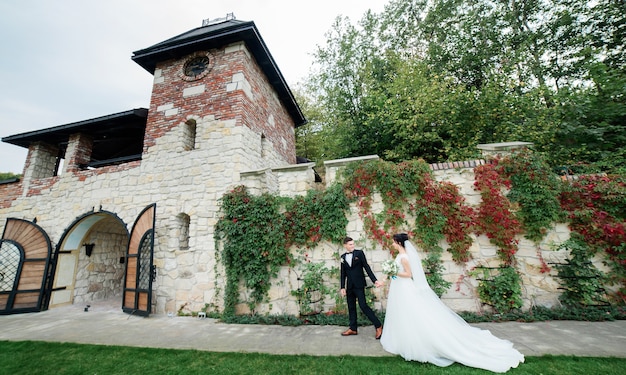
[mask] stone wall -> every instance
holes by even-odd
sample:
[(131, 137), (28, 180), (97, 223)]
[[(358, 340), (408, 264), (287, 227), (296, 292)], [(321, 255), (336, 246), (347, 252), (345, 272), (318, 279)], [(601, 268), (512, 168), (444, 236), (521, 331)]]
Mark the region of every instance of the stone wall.
[[(541, 273), (542, 260), (549, 263), (561, 263), (568, 254), (564, 251), (558, 251), (554, 248), (569, 238), (569, 231), (566, 224), (558, 223), (547, 234), (542, 242), (537, 245), (524, 238), (519, 238), (519, 250), (516, 256), (519, 270), (522, 276), (522, 290), (524, 302), (524, 309), (537, 305), (550, 307), (558, 305), (559, 281), (555, 276), (555, 272)], [(464, 265), (456, 264), (448, 252), (444, 252), (442, 259), (444, 266), (443, 277), (453, 284), (441, 299), (455, 311), (480, 311), (485, 308), (481, 303), (476, 292), (478, 282), (475, 278), (468, 276), (468, 272), (477, 266), (497, 267), (500, 263), (497, 254), (497, 249), (485, 235), (473, 236), (474, 242), (470, 249), (472, 259)], [(485, 159), (460, 162), (431, 164), (431, 169), (437, 181), (447, 181), (456, 185), (464, 196), (468, 204), (477, 205), (481, 202), (480, 193), (474, 190), (474, 168), (485, 163)], [(299, 276), (300, 270), (284, 267), (272, 286), (269, 303), (259, 308), (258, 312), (276, 314), (298, 314), (297, 300), (289, 293), (300, 286)], [(348, 219), (347, 234), (355, 239), (357, 247), (365, 250), (370, 264), (378, 277), (384, 278), (381, 271), (382, 262), (391, 258), (389, 249), (382, 249), (380, 245), (367, 239), (357, 208), (352, 204)], [(344, 251), (342, 246), (337, 244), (323, 243), (315, 248), (306, 250), (306, 259), (315, 262), (323, 262), (329, 268), (339, 269), (339, 257)], [(294, 170), (275, 170), (280, 180), (290, 187), (290, 193), (281, 189), (281, 195), (306, 194), (306, 185), (297, 185), (301, 180)], [(339, 170), (349, 163), (361, 161), (376, 160), (377, 156), (325, 161), (326, 187), (334, 182)], [(261, 180), (265, 178), (265, 173), (248, 174), (242, 181), (253, 192), (260, 192)], [(385, 308), (387, 287), (372, 290), (377, 298), (375, 305), (378, 310)], [(373, 212), (380, 212), (383, 208), (380, 198), (375, 197), (372, 207)], [(328, 298), (322, 308), (326, 311), (333, 309), (335, 304), (334, 298)], [(328, 280), (328, 285), (339, 291), (339, 280)], [(304, 259), (303, 250), (293, 249), (295, 258)], [(600, 260), (596, 259), (595, 265), (601, 269), (606, 269)], [(238, 307), (240, 312), (247, 312), (247, 307), (243, 304)], [(447, 245), (444, 241), (441, 246), (446, 249)]]
[[(101, 173), (97, 170), (61, 174), (55, 177), (31, 181), (31, 185), (48, 185), (37, 194), (17, 194), (11, 205), (0, 210), (0, 221), (12, 217), (30, 219), (37, 218), (37, 222), (49, 235), (53, 242), (58, 241), (70, 223), (77, 217), (98, 208), (116, 213), (129, 229), (137, 214), (148, 204), (157, 203), (154, 263), (158, 269), (154, 286), (154, 313), (198, 312), (208, 304), (221, 308), (223, 300), (220, 294), (225, 289), (224, 270), (216, 261), (213, 232), (219, 216), (219, 199), (233, 187), (244, 183), (253, 194), (270, 193), (285, 196), (304, 195), (310, 189), (320, 189), (333, 183), (340, 169), (350, 162), (374, 160), (377, 156), (326, 161), (325, 185), (315, 184), (312, 163), (260, 168), (258, 164), (245, 157), (254, 147), (243, 148), (238, 146), (256, 144), (259, 153), (258, 134), (245, 127), (236, 126), (234, 121), (220, 121), (208, 116), (195, 118), (197, 135), (194, 149), (185, 151), (181, 138), (185, 128), (176, 126), (160, 137), (141, 162), (131, 162), (132, 168), (109, 169), (109, 173)], [(74, 302), (85, 303), (119, 294), (123, 277), (119, 263), (122, 252), (124, 235), (116, 230), (95, 227), (84, 241), (96, 243), (94, 254), (89, 258), (82, 254), (79, 260)], [(541, 273), (540, 257), (549, 262), (560, 262), (567, 254), (552, 249), (570, 236), (566, 225), (557, 223), (539, 246), (521, 237), (517, 257), (523, 283), (524, 309), (534, 305), (552, 306), (558, 303), (559, 284), (553, 273)], [(442, 298), (445, 303), (456, 311), (479, 311), (482, 307), (476, 295), (477, 281), (466, 274), (476, 265), (498, 266), (496, 249), (485, 236), (476, 236), (471, 248), (472, 260), (464, 265), (455, 264), (448, 253), (444, 253), (444, 278), (454, 284)], [(301, 270), (284, 267), (270, 289), (270, 301), (257, 311), (275, 314), (298, 314), (297, 300), (290, 293), (299, 287)], [(475, 160), (457, 163), (433, 164), (431, 168), (437, 180), (456, 184), (471, 206), (480, 203), (480, 194), (473, 189), (474, 176), (473, 169), (485, 161)], [(381, 277), (381, 263), (390, 257), (389, 251), (366, 239), (364, 229), (356, 207), (352, 206), (348, 218), (347, 232), (366, 253), (374, 271)], [(306, 258), (314, 262), (323, 262), (330, 268), (338, 268), (342, 245), (321, 243), (318, 247), (306, 250)], [(373, 290), (377, 297), (376, 308), (384, 309), (386, 291), (385, 287)], [(334, 300), (329, 297), (322, 308), (329, 310), (334, 307)], [(293, 249), (294, 255), (302, 260), (305, 256), (303, 249)], [(375, 199), (372, 210), (382, 210), (381, 199)], [(328, 285), (338, 290), (339, 280), (328, 280)], [(242, 303), (238, 311), (245, 312), (247, 307)], [(246, 293), (242, 290), (242, 300), (246, 300)], [(1, 186), (17, 186), (23, 182)]]
[[(240, 172), (256, 169), (265, 162), (275, 165), (286, 165), (277, 153), (268, 152), (264, 160), (254, 159), (248, 155), (260, 155), (260, 136), (247, 127), (237, 126), (234, 120), (220, 121), (211, 116), (196, 118), (196, 140), (194, 150), (184, 151), (182, 126), (174, 127), (159, 137), (140, 161), (95, 169), (70, 172), (51, 177), (39, 178), (0, 185), (0, 191), (7, 194), (6, 205), (0, 208), (0, 226), (10, 217), (34, 220), (46, 231), (55, 247), (69, 226), (78, 216), (101, 210), (115, 213), (124, 223), (129, 232), (136, 217), (144, 207), (152, 203), (157, 202), (154, 261), (158, 271), (154, 285), (154, 313), (176, 312), (184, 304), (197, 311), (213, 300), (215, 289), (223, 280), (216, 280), (213, 232), (219, 212), (219, 197), (241, 183)], [(82, 303), (121, 294), (122, 275), (120, 271), (119, 232), (95, 228), (83, 241), (96, 244), (93, 256), (87, 257), (81, 253), (76, 278), (74, 301)], [(189, 231), (188, 239), (181, 235), (181, 231)]]
[(79, 257), (76, 274), (76, 283), (74, 289), (74, 303), (82, 303), (86, 304), (92, 301), (106, 300), (120, 295), (125, 270), (123, 260), (128, 240), (127, 234), (113, 220), (109, 219), (98, 223), (84, 239), (84, 243), (95, 245), (91, 256), (86, 255), (84, 248), (79, 249)]
[[(154, 258), (156, 277), (153, 284), (153, 313), (197, 312), (209, 305), (221, 308), (223, 303), (224, 271), (216, 256), (213, 230), (220, 216), (220, 198), (236, 186), (244, 184), (255, 194), (269, 193), (284, 196), (304, 195), (311, 189), (322, 189), (335, 181), (338, 171), (350, 162), (373, 160), (376, 156), (325, 161), (325, 185), (315, 183), (314, 163), (296, 164), (294, 123), (274, 89), (242, 41), (208, 51), (196, 51), (187, 56), (160, 62), (156, 66), (141, 160), (89, 169), (83, 165), (89, 161), (94, 141), (84, 134), (69, 134), (65, 156), (59, 157), (59, 147), (40, 142), (30, 144), (22, 180), (0, 185), (0, 223), (11, 217), (35, 221), (47, 233), (55, 249), (76, 219), (95, 213), (111, 213), (117, 218), (95, 225), (74, 243), (94, 243), (94, 253), (89, 257), (79, 248), (63, 249), (78, 255), (72, 290), (74, 304), (115, 297), (121, 299), (126, 238), (137, 216), (146, 206), (156, 203)], [(566, 240), (568, 232), (564, 225), (557, 225), (539, 246), (520, 238), (519, 268), (523, 275), (525, 308), (534, 304), (549, 305), (557, 304), (558, 284), (552, 276), (540, 273), (540, 256), (549, 261), (562, 259), (565, 254), (552, 251), (551, 245)], [(462, 266), (455, 264), (446, 253), (443, 259), (446, 279), (454, 284), (442, 299), (454, 309), (475, 311), (482, 308), (476, 296), (476, 281), (466, 277), (468, 270), (478, 264), (496, 265), (496, 250), (485, 237), (478, 236), (471, 249), (473, 260)], [(291, 291), (298, 288), (300, 270), (284, 267), (270, 289), (270, 303), (260, 307), (260, 313), (297, 314), (299, 310)], [(457, 185), (470, 204), (479, 204), (480, 196), (473, 188), (473, 169), (484, 160), (430, 165), (436, 178)], [(380, 275), (380, 264), (390, 257), (389, 251), (367, 241), (356, 207), (351, 207), (347, 231), (366, 252), (374, 271)], [(296, 256), (338, 268), (342, 245), (323, 243), (314, 249), (294, 250)], [(208, 55), (211, 67), (198, 77), (187, 77), (181, 73), (186, 60), (195, 55)], [(496, 154), (528, 143), (514, 142), (500, 145), (483, 145), (485, 150)], [(376, 289), (378, 309), (384, 308), (386, 289)], [(334, 302), (330, 297), (323, 308), (332, 309)], [(328, 280), (329, 284), (338, 290), (339, 280)], [(383, 209), (380, 201), (374, 204), (374, 209)], [(242, 289), (242, 299), (246, 300), (246, 291)]]

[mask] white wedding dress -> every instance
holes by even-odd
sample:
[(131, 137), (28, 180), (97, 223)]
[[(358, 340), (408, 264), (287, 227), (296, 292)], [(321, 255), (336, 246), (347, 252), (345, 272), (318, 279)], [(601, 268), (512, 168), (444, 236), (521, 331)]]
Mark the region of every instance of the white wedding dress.
[(426, 280), (418, 253), (410, 242), (406, 240), (405, 245), (408, 254), (399, 254), (395, 260), (399, 267), (399, 272), (405, 271), (400, 259), (407, 257), (412, 270), (413, 278), (397, 277), (391, 280), (388, 297), (383, 333), (380, 341), (384, 349), (388, 352), (402, 356), (406, 360), (427, 362), (440, 366), (448, 366), (455, 362), (461, 363), (467, 366), (498, 372), (504, 372), (524, 361), (524, 356), (514, 348), (511, 342), (497, 338), (488, 331), (471, 326), (444, 304), (429, 286)]

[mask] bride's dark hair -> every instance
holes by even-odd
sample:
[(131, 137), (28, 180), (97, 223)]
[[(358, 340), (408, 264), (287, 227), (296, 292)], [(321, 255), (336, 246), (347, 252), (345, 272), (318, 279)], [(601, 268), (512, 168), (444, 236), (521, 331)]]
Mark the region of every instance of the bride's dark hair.
[(405, 233), (397, 233), (399, 234), (394, 234), (393, 237), (394, 242), (398, 243), (399, 244), (403, 247), (404, 247), (404, 243), (409, 239), (407, 234)]

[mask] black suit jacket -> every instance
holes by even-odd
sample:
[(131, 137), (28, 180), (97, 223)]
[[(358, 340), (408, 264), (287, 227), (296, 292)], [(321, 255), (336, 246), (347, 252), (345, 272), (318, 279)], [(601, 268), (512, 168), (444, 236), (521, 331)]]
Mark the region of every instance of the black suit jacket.
[(347, 263), (345, 258), (347, 253), (344, 253), (341, 257), (341, 266), (340, 270), (341, 278), (340, 285), (341, 283), (341, 289), (348, 288), (346, 289), (357, 288), (365, 288), (366, 284), (364, 269), (372, 282), (376, 283), (377, 279), (371, 269), (362, 250), (355, 249), (352, 253), (353, 257), (351, 266)]

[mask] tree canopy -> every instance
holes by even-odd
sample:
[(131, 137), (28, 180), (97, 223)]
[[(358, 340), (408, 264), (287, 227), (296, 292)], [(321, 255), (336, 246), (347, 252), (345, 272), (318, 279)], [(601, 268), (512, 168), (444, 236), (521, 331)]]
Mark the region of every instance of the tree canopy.
[(327, 34), (326, 45), (316, 47), (314, 69), (298, 94), (306, 104), (304, 110), (311, 123), (298, 132), (299, 154), (305, 144), (308, 159), (318, 160), (376, 154), (390, 161), (422, 158), (429, 162), (459, 160), (479, 157), (476, 144), (513, 141), (529, 141), (555, 165), (574, 169), (592, 165), (599, 170), (613, 170), (626, 161), (626, 78), (624, 50), (626, 27), (626, 2), (619, 0), (601, 0), (590, 2), (583, 0), (524, 0), (520, 1), (488, 0), (391, 0), (380, 14), (368, 12), (356, 23), (339, 16)]

